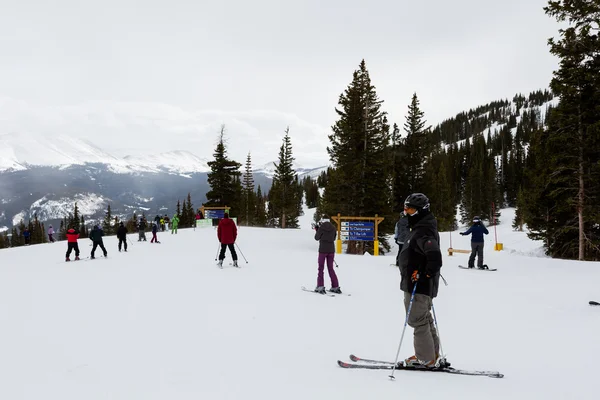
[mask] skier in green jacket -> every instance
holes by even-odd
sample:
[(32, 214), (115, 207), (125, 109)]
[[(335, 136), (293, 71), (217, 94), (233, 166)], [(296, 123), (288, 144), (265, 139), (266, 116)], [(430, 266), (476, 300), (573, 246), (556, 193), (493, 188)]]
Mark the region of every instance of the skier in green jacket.
[(172, 230), (172, 235), (173, 233), (177, 234), (177, 231), (179, 219), (176, 213), (171, 220)]

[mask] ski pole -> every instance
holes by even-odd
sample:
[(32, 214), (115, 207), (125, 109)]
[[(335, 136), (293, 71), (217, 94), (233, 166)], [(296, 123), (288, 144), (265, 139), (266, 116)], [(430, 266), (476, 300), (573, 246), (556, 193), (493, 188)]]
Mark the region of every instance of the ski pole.
[(221, 245), (219, 242), (217, 249), (217, 252), (215, 256), (215, 261), (217, 261), (218, 256)]
[(339, 268), (339, 266), (335, 260), (334, 258), (334, 263), (336, 268)]
[(399, 355), (405, 332), (408, 322), (416, 290), (417, 286), (417, 282), (415, 282), (413, 290), (411, 296), (408, 309), (407, 310), (404, 326), (401, 337), (396, 356), (394, 364), (391, 375), (389, 376), (391, 380), (395, 379), (394, 375), (398, 361)]
[[(433, 300), (432, 303), (432, 308), (434, 319), (435, 326), (437, 333), (439, 345), (439, 358), (441, 359), (445, 358), (443, 351), (442, 346), (441, 338), (439, 328), (437, 321), (435, 310), (433, 303)], [(438, 360), (435, 361), (438, 362)]]
[(235, 243), (238, 248), (238, 249), (240, 252), (240, 253), (244, 259), (247, 264), (248, 262), (240, 248), (238, 244), (236, 243)]

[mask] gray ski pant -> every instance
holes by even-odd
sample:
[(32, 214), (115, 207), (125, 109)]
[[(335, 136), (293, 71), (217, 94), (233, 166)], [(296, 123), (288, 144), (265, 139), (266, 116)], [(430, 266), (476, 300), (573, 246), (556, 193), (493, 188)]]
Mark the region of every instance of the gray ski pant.
[(472, 250), (471, 254), (469, 258), (469, 267), (474, 267), (475, 256), (476, 257), (477, 255), (477, 265), (480, 269), (483, 265), (483, 250), (484, 244), (483, 242), (479, 243), (473, 242), (471, 244)]
[[(419, 360), (427, 362), (434, 360), (439, 353), (439, 339), (434, 324), (433, 316), (430, 311), (432, 306), (432, 298), (426, 295), (415, 293), (415, 295), (408, 321), (408, 325), (414, 328), (414, 343), (415, 355)], [(407, 312), (410, 303), (411, 293), (404, 292), (404, 303)]]

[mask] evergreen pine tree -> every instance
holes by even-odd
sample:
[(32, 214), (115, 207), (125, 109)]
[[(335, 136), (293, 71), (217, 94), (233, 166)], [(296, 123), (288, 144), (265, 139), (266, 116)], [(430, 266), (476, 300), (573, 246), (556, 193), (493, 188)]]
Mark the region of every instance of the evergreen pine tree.
[(84, 217), (85, 216), (81, 215), (80, 222), (79, 226), (80, 238), (87, 238), (88, 236), (88, 230), (85, 224)]
[(559, 58), (559, 68), (555, 71), (550, 85), (553, 92), (560, 97), (560, 103), (549, 115), (546, 144), (550, 158), (544, 161), (549, 164), (550, 175), (545, 176), (549, 199), (554, 205), (548, 211), (547, 222), (538, 233), (546, 239), (549, 254), (555, 257), (594, 260), (600, 260), (600, 239), (597, 227), (600, 222), (600, 139), (600, 111), (597, 106), (600, 101), (600, 44), (597, 31), (600, 18), (600, 5), (597, 1), (575, 0), (549, 1), (544, 11), (559, 22), (567, 22), (567, 27), (559, 30), (560, 39), (549, 38), (550, 52)]
[[(373, 216), (377, 214), (385, 218), (384, 223), (379, 226), (379, 240), (385, 248), (389, 247), (385, 235), (393, 231), (395, 221), (392, 217), (392, 200), (390, 196), (390, 188), (391, 160), (389, 148), (390, 134), (386, 113), (380, 109), (383, 101), (379, 99), (372, 83), (364, 59), (360, 64), (359, 69), (354, 72), (352, 81), (339, 98), (339, 107), (335, 109), (339, 118), (335, 123), (329, 136), (330, 144), (327, 150), (334, 169), (331, 172), (322, 202), (323, 212), (333, 215), (340, 213), (347, 216)], [(361, 253), (372, 248), (372, 243), (355, 243), (351, 241), (346, 248), (349, 253)]]
[(256, 204), (254, 216), (255, 225), (263, 227), (267, 225), (267, 215), (266, 210), (265, 199), (262, 194), (261, 186), (259, 185), (257, 189), (256, 200)]
[(425, 170), (430, 158), (432, 148), (432, 144), (430, 140), (430, 127), (425, 128), (424, 112), (420, 109), (419, 100), (414, 92), (408, 111), (404, 125), (404, 130), (407, 134), (405, 144), (406, 157), (404, 157), (404, 172), (408, 179), (408, 194), (418, 192), (425, 192)]
[(66, 240), (66, 231), (68, 230), (65, 223), (65, 221), (64, 219), (60, 221), (60, 227), (58, 233), (58, 240)]
[(251, 154), (248, 152), (243, 178), (242, 209), (240, 215), (240, 220), (244, 222), (248, 226), (253, 226), (255, 219), (256, 197), (254, 185), (254, 179), (252, 169)]
[[(111, 204), (110, 206), (110, 202), (107, 207), (107, 211), (105, 213), (105, 217), (103, 221), (102, 227), (105, 236), (108, 236), (113, 234), (112, 220)], [(79, 218), (78, 218), (76, 219), (75, 220), (77, 225), (79, 225)]]
[(237, 216), (237, 211), (234, 207), (239, 204), (240, 199), (236, 198), (239, 181), (236, 182), (235, 178), (241, 175), (239, 170), (241, 164), (229, 159), (226, 153), (226, 147), (224, 141), (225, 128), (222, 125), (217, 145), (214, 154), (214, 161), (207, 162), (212, 171), (208, 173), (208, 182), (211, 188), (206, 194), (207, 201), (205, 206), (232, 206), (231, 213)]
[(286, 130), (280, 150), (278, 162), (275, 166), (275, 172), (271, 189), (269, 193), (269, 206), (271, 208), (275, 226), (283, 228), (298, 228), (299, 209), (298, 204), (302, 200), (298, 198), (298, 192), (297, 175), (293, 167), (293, 161), (291, 140), (289, 134), (289, 126)]

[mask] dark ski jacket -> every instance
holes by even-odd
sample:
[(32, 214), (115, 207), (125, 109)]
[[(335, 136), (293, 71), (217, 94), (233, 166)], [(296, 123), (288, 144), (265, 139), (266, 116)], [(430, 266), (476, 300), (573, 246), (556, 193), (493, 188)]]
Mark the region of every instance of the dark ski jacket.
[(157, 224), (153, 224), (152, 229), (152, 233), (155, 234), (157, 233), (158, 227), (157, 229)]
[(126, 239), (126, 235), (128, 231), (126, 227), (124, 225), (120, 225), (117, 231), (117, 237), (124, 240)]
[(98, 228), (94, 228), (90, 233), (89, 236), (90, 240), (91, 240), (95, 243), (100, 243), (104, 240), (102, 238), (104, 234), (102, 229)]
[(235, 243), (237, 236), (237, 228), (234, 221), (229, 218), (227, 214), (225, 214), (224, 218), (220, 220), (218, 225), (217, 232), (218, 239), (221, 244), (231, 244)]
[(335, 253), (335, 247), (334, 242), (336, 238), (337, 234), (336, 229), (330, 221), (325, 221), (320, 224), (314, 238), (319, 241), (319, 253)]
[(416, 293), (427, 295), (433, 298), (437, 296), (439, 285), (440, 270), (442, 266), (442, 257), (439, 245), (439, 234), (437, 230), (437, 222), (433, 214), (429, 213), (414, 223), (398, 256), (397, 262), (400, 268), (401, 278), (401, 289), (405, 292), (412, 293), (414, 286), (411, 277), (414, 271), (418, 269), (420, 277), (417, 283)]
[(395, 233), (394, 238), (397, 244), (402, 245), (403, 245), (406, 239), (406, 238), (410, 232), (410, 229), (408, 225), (408, 218), (406, 217), (401, 217), (397, 222), (395, 228)]
[(483, 243), (484, 241), (484, 234), (489, 234), (489, 232), (486, 227), (482, 224), (481, 223), (477, 223), (473, 225), (465, 232), (460, 234), (465, 235), (472, 234), (471, 238), (471, 242), (476, 243)]

